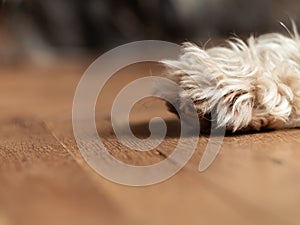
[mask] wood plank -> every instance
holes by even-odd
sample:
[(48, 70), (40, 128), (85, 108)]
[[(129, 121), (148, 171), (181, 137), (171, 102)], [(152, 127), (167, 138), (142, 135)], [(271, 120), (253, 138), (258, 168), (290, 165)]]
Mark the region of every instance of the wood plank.
[[(41, 182), (46, 190), (61, 184), (62, 180), (74, 174), (83, 174), (73, 181), (75, 187), (71, 190), (64, 186), (61, 190), (67, 196), (86, 192), (79, 181), (83, 179), (93, 187), (91, 193), (97, 192), (98, 200), (90, 199), (85, 201), (86, 209), (92, 209), (94, 204), (104, 207), (99, 200), (104, 195), (111, 208), (107, 211), (116, 212), (126, 217), (125, 222), (132, 219), (141, 224), (241, 224), (299, 224), (300, 194), (299, 142), (300, 130), (296, 129), (252, 134), (236, 134), (225, 137), (221, 152), (211, 167), (203, 173), (198, 172), (197, 168), (208, 141), (208, 137), (201, 135), (196, 152), (187, 166), (172, 178), (160, 184), (138, 188), (128, 187), (112, 183), (97, 174), (88, 166), (79, 153), (72, 132), (71, 116), (72, 102), (76, 86), (83, 68), (65, 68), (56, 67), (46, 71), (43, 69), (33, 71), (29, 68), (21, 73), (27, 73), (26, 77), (16, 76), (22, 72), (17, 71), (13, 79), (6, 75), (0, 84), (1, 90), (5, 90), (5, 97), (1, 97), (0, 108), (9, 114), (18, 112), (18, 106), (13, 104), (20, 104), (25, 108), (19, 117), (23, 119), (26, 112), (38, 116), (28, 120), (34, 121), (35, 127), (48, 132), (49, 137), (39, 136), (30, 136), (33, 143), (48, 144), (55, 150), (59, 145), (59, 152), (49, 152), (45, 160), (40, 160), (41, 155), (38, 151), (33, 154), (36, 158), (30, 168), (35, 171), (43, 174), (47, 174), (48, 180)], [(96, 119), (100, 135), (111, 148), (111, 153), (117, 158), (132, 165), (148, 165), (165, 159), (174, 148), (178, 140), (178, 123), (173, 115), (165, 111), (164, 102), (151, 99), (137, 106), (132, 112), (131, 121), (135, 128), (136, 133), (142, 136), (147, 134), (147, 124), (152, 115), (158, 115), (169, 120), (170, 132), (168, 137), (161, 146), (147, 153), (141, 153), (125, 148), (117, 141), (112, 133), (109, 116), (110, 107), (115, 94), (128, 82), (140, 76), (143, 69), (142, 64), (139, 68), (132, 67), (122, 72), (125, 76), (121, 76), (121, 71), (106, 87), (99, 99), (97, 107)], [(18, 200), (12, 196), (18, 191), (18, 198), (28, 192), (29, 186), (33, 184), (34, 180), (26, 180), (27, 189), (15, 188), (13, 179), (24, 181), (26, 176), (15, 172), (10, 174), (10, 178), (3, 183), (12, 185), (5, 190), (11, 190), (9, 195), (3, 194), (8, 202), (14, 203)], [(17, 165), (22, 169), (22, 155), (10, 154), (4, 154), (1, 158), (8, 162), (4, 165), (14, 171)], [(16, 210), (15, 205), (5, 208), (10, 209), (0, 215), (0, 220), (7, 221), (10, 211)], [(64, 204), (75, 205), (75, 200), (70, 197), (65, 197)], [(11, 128), (6, 128), (1, 137), (9, 134)], [(52, 205), (59, 204), (61, 199), (54, 198)], [(109, 221), (113, 216), (107, 212), (105, 218)], [(151, 70), (159, 73), (159, 68), (150, 66)], [(71, 207), (69, 212), (81, 213)], [(25, 221), (30, 221), (34, 216), (27, 216)], [(3, 142), (2, 147), (9, 146), (7, 142)], [(63, 171), (62, 175), (56, 171)], [(82, 222), (78, 218), (78, 225)], [(43, 208), (42, 213), (47, 209)], [(58, 156), (63, 153), (63, 157)], [(15, 165), (15, 161), (20, 162)]]
[[(248, 224), (297, 224), (299, 220), (300, 196), (300, 169), (297, 163), (299, 156), (299, 144), (296, 137), (300, 134), (298, 129), (288, 131), (278, 131), (267, 133), (241, 135), (237, 137), (226, 137), (220, 155), (211, 167), (203, 173), (198, 172), (198, 164), (207, 143), (207, 137), (201, 138), (196, 152), (190, 163), (179, 173), (167, 181), (150, 187), (140, 188), (132, 188), (115, 185), (104, 180), (92, 171), (90, 173), (101, 187), (105, 187), (112, 192), (112, 197), (119, 199), (120, 204), (131, 205), (133, 217), (142, 219), (147, 222), (153, 221), (149, 224), (158, 224), (162, 219), (167, 224), (181, 224), (187, 222), (191, 224), (197, 224), (201, 221), (210, 224), (227, 223)], [(69, 132), (70, 137), (66, 143), (67, 148), (76, 151), (76, 145)], [(168, 148), (160, 147), (159, 151), (168, 154), (170, 146), (174, 146), (173, 139), (168, 139)], [(126, 162), (131, 163), (138, 160), (146, 160), (136, 154), (135, 158), (121, 158)], [(289, 138), (288, 142), (277, 139), (277, 136)], [(68, 132), (64, 132), (65, 139)], [(84, 161), (82, 166), (87, 167)], [(121, 152), (122, 147), (118, 146)]]
[(127, 224), (128, 220), (120, 208), (112, 202), (101, 188), (95, 186), (91, 180), (58, 141), (51, 134), (43, 122), (34, 117), (24, 117), (22, 114), (17, 116), (1, 118), (0, 138), (0, 210), (3, 215), (2, 220), (6, 219), (6, 224), (31, 224), (29, 225), (52, 224)]

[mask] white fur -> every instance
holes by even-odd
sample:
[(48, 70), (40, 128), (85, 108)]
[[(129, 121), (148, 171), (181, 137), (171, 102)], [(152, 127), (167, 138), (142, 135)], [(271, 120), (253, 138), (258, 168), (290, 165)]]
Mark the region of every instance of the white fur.
[(231, 131), (267, 128), (273, 129), (297, 127), (300, 126), (300, 41), (294, 25), (294, 34), (289, 37), (276, 33), (266, 34), (256, 38), (252, 36), (248, 39), (246, 43), (237, 38), (227, 41), (229, 46), (223, 47), (216, 47), (205, 50), (191, 43), (184, 43), (182, 55), (176, 60), (166, 60), (162, 62), (168, 65), (166, 77), (176, 81), (186, 92), (172, 93), (175, 102), (179, 104), (181, 108), (184, 108), (184, 98), (189, 97), (193, 100), (200, 118), (210, 114), (214, 110), (216, 110), (217, 116), (217, 123), (219, 127), (225, 127)]

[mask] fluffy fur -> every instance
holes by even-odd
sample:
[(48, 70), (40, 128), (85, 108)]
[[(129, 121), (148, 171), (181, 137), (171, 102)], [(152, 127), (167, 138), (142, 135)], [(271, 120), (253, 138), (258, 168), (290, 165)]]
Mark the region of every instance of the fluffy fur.
[(191, 43), (183, 43), (183, 51), (178, 60), (166, 60), (162, 61), (167, 65), (167, 71), (166, 76), (179, 84), (185, 91), (169, 93), (174, 100), (171, 104), (177, 104), (183, 110), (188, 111), (187, 106), (185, 104), (185, 98), (191, 98), (197, 110), (200, 120), (210, 116), (212, 112), (216, 112), (216, 121), (218, 127), (226, 127), (227, 130), (235, 131), (240, 130), (260, 130), (264, 128), (271, 129), (300, 127), (300, 40), (296, 29), (294, 25), (294, 33), (289, 37), (276, 33), (266, 34), (256, 38), (252, 36), (245, 42), (237, 38), (227, 41), (228, 45), (225, 47), (215, 47), (205, 50)]

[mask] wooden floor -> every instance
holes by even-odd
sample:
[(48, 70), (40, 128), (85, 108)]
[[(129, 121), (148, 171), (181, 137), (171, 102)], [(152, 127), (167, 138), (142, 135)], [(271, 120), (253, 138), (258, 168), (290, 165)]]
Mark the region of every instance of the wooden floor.
[[(0, 69), (0, 225), (92, 225), (96, 224), (111, 225), (201, 225), (237, 224), (242, 225), (300, 225), (300, 129), (295, 129), (261, 133), (232, 135), (225, 137), (220, 154), (209, 169), (202, 173), (197, 170), (199, 162), (208, 140), (207, 136), (201, 136), (197, 149), (189, 163), (178, 173), (167, 181), (147, 187), (131, 187), (119, 185), (108, 181), (93, 171), (84, 161), (78, 151), (72, 132), (71, 116), (72, 102), (76, 86), (86, 67), (79, 63), (45, 66), (21, 66)], [(139, 75), (143, 67), (138, 65), (134, 68), (129, 68), (126, 72), (127, 76), (114, 76), (99, 97), (96, 114), (99, 133), (112, 150), (112, 154), (123, 161), (135, 165), (148, 165), (164, 159), (176, 144), (178, 128), (175, 116), (167, 112), (162, 101), (155, 99), (147, 99), (133, 109), (133, 124), (136, 120), (135, 132), (142, 135), (147, 134), (147, 117), (157, 114), (172, 121), (168, 138), (162, 146), (147, 153), (132, 151), (121, 146), (112, 135), (108, 117), (112, 99), (122, 86)], [(148, 65), (145, 71), (157, 69)]]

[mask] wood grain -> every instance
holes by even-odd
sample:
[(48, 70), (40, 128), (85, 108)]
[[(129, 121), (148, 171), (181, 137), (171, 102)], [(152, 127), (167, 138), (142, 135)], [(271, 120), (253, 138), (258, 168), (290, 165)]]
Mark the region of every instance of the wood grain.
[[(0, 124), (0, 225), (61, 224), (122, 224), (169, 225), (230, 224), (295, 225), (300, 223), (300, 153), (299, 144), (300, 130), (296, 129), (248, 134), (239, 134), (226, 136), (220, 153), (211, 167), (203, 173), (198, 172), (198, 164), (208, 142), (208, 136), (200, 136), (198, 146), (190, 162), (178, 173), (167, 181), (147, 187), (131, 187), (119, 185), (108, 181), (93, 171), (81, 157), (73, 137), (71, 119), (72, 102), (76, 86), (86, 66), (78, 64), (59, 65), (49, 68), (31, 66), (2, 69), (0, 79), (0, 107), (1, 113)], [(175, 148), (180, 128), (175, 116), (166, 111), (165, 103), (158, 99), (146, 99), (135, 107), (130, 118), (132, 127), (137, 136), (146, 137), (149, 133), (147, 128), (149, 119), (153, 116), (160, 116), (168, 120), (168, 135), (164, 142), (157, 148), (151, 151), (142, 153), (125, 148), (116, 140), (111, 127), (109, 113), (114, 97), (125, 84), (138, 77), (160, 72), (160, 66), (147, 63), (130, 67), (115, 75), (106, 86), (99, 97), (96, 112), (96, 119), (98, 131), (113, 156), (127, 163), (135, 165), (148, 165), (165, 159)]]

